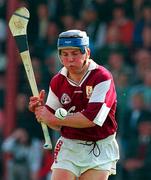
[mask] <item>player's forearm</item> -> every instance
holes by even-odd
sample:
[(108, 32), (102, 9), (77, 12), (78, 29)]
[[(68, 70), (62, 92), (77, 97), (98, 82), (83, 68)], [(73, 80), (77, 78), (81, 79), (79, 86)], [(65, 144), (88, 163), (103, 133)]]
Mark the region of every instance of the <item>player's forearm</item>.
[(60, 126), (65, 126), (77, 128), (86, 128), (95, 126), (95, 125), (92, 121), (88, 120), (85, 116), (78, 112), (79, 113), (74, 113), (76, 114), (66, 116), (65, 119), (61, 120), (60, 120), (53, 115), (52, 116), (49, 121), (48, 123), (47, 121), (48, 126), (51, 125), (49, 126), (53, 125)]
[(59, 127), (64, 126), (78, 128), (86, 128), (95, 126), (95, 124), (84, 116), (84, 115), (79, 112), (75, 113), (72, 115), (67, 115), (63, 120), (59, 119), (44, 106), (40, 106), (36, 108), (35, 111), (36, 118), (37, 120), (42, 122), (46, 124), (51, 128), (55, 129)]

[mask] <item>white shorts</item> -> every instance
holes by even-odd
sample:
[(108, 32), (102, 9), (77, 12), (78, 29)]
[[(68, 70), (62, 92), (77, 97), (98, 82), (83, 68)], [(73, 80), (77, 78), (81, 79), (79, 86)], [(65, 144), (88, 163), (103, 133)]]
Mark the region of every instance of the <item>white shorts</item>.
[(116, 162), (118, 161), (119, 157), (119, 150), (117, 142), (115, 138), (115, 134), (110, 136), (105, 139), (97, 141), (95, 144), (91, 141), (83, 141), (79, 140), (67, 139), (63, 137), (60, 137), (56, 144), (55, 150), (54, 153), (54, 162), (51, 168), (52, 170), (55, 168), (59, 168), (68, 170), (75, 174), (78, 178), (82, 173), (90, 169), (102, 170), (109, 171), (111, 175), (112, 174), (116, 174)]

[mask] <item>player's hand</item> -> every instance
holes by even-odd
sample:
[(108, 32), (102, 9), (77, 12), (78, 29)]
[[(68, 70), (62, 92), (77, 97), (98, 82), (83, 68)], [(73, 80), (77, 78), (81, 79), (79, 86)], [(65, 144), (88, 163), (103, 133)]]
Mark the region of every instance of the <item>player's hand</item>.
[(55, 116), (44, 106), (39, 106), (35, 108), (35, 115), (38, 122), (43, 122), (47, 124), (51, 118), (51, 116)]
[(44, 105), (45, 94), (45, 90), (41, 90), (38, 97), (36, 96), (31, 96), (30, 99), (28, 107), (31, 112), (35, 112), (35, 108), (39, 106)]
[(45, 106), (39, 106), (35, 108), (35, 115), (38, 122), (43, 123), (47, 125), (51, 128), (55, 130), (60, 131), (61, 127), (62, 126), (57, 123), (56, 125), (56, 120), (52, 120), (55, 118), (53, 117), (57, 118), (54, 116), (54, 114), (49, 111)]

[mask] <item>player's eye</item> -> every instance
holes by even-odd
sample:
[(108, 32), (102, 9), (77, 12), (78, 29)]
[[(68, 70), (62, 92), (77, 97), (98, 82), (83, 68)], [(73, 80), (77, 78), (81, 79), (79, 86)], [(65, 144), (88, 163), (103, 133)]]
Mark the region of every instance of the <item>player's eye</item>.
[(68, 53), (64, 52), (63, 53), (62, 51), (61, 56), (68, 56)]
[(75, 56), (79, 55), (80, 53), (76, 51), (77, 52), (73, 52), (72, 55)]

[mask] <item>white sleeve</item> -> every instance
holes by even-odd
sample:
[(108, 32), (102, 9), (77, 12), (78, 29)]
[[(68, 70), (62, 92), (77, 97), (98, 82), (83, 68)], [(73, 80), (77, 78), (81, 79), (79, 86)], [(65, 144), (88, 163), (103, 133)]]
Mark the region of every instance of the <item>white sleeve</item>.
[(94, 120), (93, 122), (98, 125), (101, 126), (102, 126), (107, 117), (110, 110), (110, 108), (105, 105), (107, 104), (104, 103), (101, 108)]
[(50, 87), (48, 95), (46, 102), (46, 106), (47, 105), (54, 110), (59, 109), (57, 108), (62, 107), (62, 105), (59, 100), (57, 96), (55, 94), (51, 89)]

